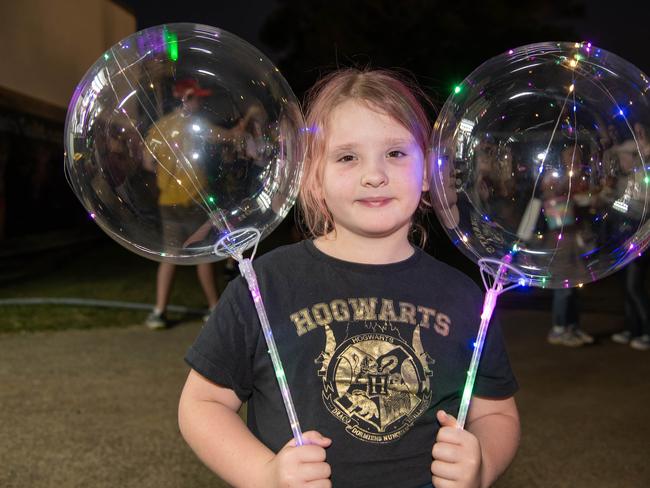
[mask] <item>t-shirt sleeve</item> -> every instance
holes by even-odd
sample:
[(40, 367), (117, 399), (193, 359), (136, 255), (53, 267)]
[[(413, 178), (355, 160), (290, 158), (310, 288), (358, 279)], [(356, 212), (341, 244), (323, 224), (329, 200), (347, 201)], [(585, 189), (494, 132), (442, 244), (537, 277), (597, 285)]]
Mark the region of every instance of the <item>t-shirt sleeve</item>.
[(238, 278), (229, 283), (221, 297), (217, 306), (186, 355), (185, 360), (194, 370), (209, 380), (221, 386), (232, 389), (243, 403), (249, 399), (253, 386), (253, 362), (260, 328), (248, 290), (242, 278)]
[[(489, 325), (482, 354), (480, 361), (473, 395), (490, 398), (505, 398), (513, 395), (519, 388), (511, 367), (510, 361), (507, 353), (500, 323), (495, 314)], [(483, 293), (479, 292), (477, 298), (479, 314), (483, 307)]]

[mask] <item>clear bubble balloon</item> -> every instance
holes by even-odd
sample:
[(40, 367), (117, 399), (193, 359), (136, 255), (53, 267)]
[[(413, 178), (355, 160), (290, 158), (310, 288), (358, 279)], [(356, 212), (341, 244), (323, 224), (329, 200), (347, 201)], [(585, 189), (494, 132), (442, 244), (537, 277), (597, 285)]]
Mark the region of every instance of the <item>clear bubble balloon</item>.
[[(434, 126), (432, 153), (434, 173), (434, 206), (441, 222), (454, 242), (472, 260), (491, 258), (498, 262), (508, 262), (522, 273), (526, 284), (555, 288), (576, 286), (599, 279), (619, 269), (642, 252), (648, 244), (650, 232), (648, 220), (650, 153), (650, 79), (637, 68), (620, 57), (587, 43), (541, 43), (513, 49), (484, 63), (457, 86), (445, 104)], [(509, 272), (506, 280), (519, 280), (515, 273)]]
[(298, 104), (288, 84), (270, 61), (254, 47), (230, 33), (209, 26), (192, 24), (171, 24), (150, 28), (133, 34), (106, 51), (89, 70), (76, 88), (69, 107), (66, 123), (66, 171), (70, 184), (93, 220), (117, 242), (145, 257), (184, 264), (214, 261), (229, 255), (237, 255), (271, 232), (286, 215), (295, 201), (298, 192), (303, 154), (300, 134), (305, 125)]

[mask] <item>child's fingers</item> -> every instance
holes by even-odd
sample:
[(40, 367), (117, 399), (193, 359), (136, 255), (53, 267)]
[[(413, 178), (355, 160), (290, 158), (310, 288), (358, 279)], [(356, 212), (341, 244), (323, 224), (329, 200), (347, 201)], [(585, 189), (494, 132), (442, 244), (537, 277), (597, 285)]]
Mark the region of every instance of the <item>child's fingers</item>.
[(320, 479), (322, 480), (311, 481), (306, 483), (305, 486), (307, 488), (331, 488), (332, 486), (331, 481), (328, 479)]
[(308, 431), (303, 434), (303, 440), (306, 445), (316, 445), (324, 448), (329, 446), (332, 441), (328, 438), (316, 431)]
[(459, 428), (456, 420), (453, 416), (448, 414), (441, 410), (437, 412), (437, 417), (441, 425), (441, 426), (436, 437), (436, 442), (440, 442), (460, 445), (463, 444), (463, 439), (467, 434), (467, 432)]
[(324, 479), (328, 479), (331, 474), (331, 469), (328, 463), (322, 462), (313, 462), (309, 463), (306, 463), (301, 466), (301, 478), (307, 481), (312, 481)]
[(457, 427), (457, 421), (455, 417), (449, 414), (442, 410), (439, 410), (436, 414), (438, 420), (442, 427)]
[[(316, 431), (307, 431), (302, 434), (303, 440), (304, 445), (316, 445), (322, 447), (328, 447), (332, 441), (328, 438)], [(285, 445), (285, 447), (289, 446), (296, 447), (295, 439), (290, 439)]]
[(450, 480), (455, 480), (457, 477), (457, 467), (452, 464), (444, 462), (438, 460), (434, 460), (431, 465), (431, 471), (432, 475), (443, 479)]
[(465, 444), (468, 440), (466, 431), (459, 429), (455, 427), (442, 427), (438, 432), (436, 439), (436, 443), (446, 443), (452, 445), (461, 445)]
[(454, 444), (442, 442), (436, 442), (433, 447), (432, 452), (432, 456), (434, 460), (438, 460), (442, 462), (450, 463), (454, 463), (459, 461), (458, 446)]
[(326, 454), (325, 449), (319, 446), (313, 445), (305, 445), (301, 446), (296, 454), (296, 458), (302, 463), (318, 463), (326, 461)]
[(432, 476), (432, 480), (433, 484), (436, 488), (454, 488), (457, 486), (457, 482), (454, 480), (448, 480), (448, 479), (436, 476)]

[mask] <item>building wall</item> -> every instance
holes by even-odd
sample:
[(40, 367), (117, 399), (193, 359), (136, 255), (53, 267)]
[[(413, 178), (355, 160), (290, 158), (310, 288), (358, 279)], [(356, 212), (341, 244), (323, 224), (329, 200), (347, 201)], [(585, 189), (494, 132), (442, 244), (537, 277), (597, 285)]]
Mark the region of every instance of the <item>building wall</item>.
[(0, 87), (57, 107), (66, 108), (75, 87), (86, 71), (105, 50), (116, 42), (135, 31), (136, 23), (134, 16), (123, 8), (108, 0), (23, 0), (19, 1), (3, 1), (0, 7), (0, 44), (2, 51), (0, 58)]

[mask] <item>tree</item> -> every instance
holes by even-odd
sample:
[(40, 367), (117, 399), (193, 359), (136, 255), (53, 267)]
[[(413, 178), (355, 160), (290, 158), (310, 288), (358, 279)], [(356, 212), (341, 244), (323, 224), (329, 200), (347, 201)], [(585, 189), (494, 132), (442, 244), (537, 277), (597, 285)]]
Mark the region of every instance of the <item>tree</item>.
[(513, 47), (534, 42), (575, 40), (571, 22), (584, 15), (584, 6), (576, 1), (492, 0), (476, 1), (458, 0), (320, 0), (279, 0), (280, 6), (271, 13), (261, 32), (262, 41), (281, 53), (279, 66), (297, 94), (301, 95), (323, 72), (341, 66), (365, 66), (406, 69), (411, 72), (434, 100), (442, 102), (453, 87), (482, 62)]

